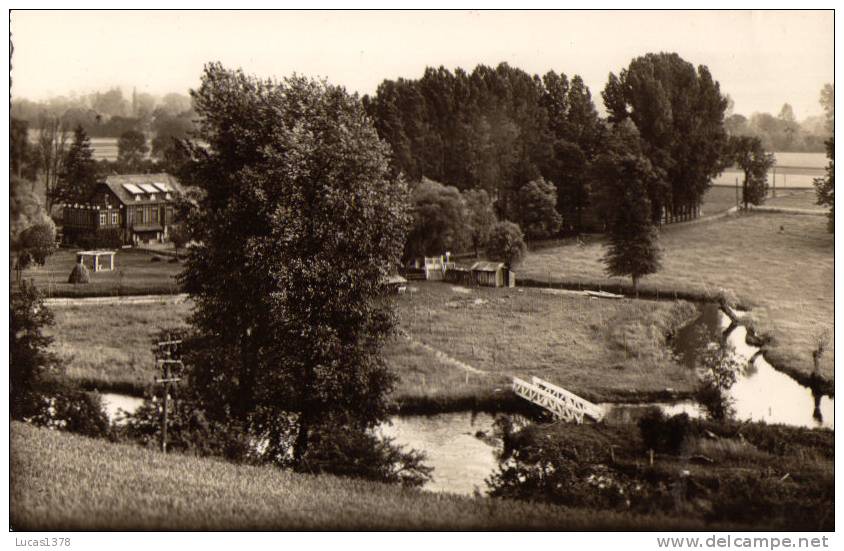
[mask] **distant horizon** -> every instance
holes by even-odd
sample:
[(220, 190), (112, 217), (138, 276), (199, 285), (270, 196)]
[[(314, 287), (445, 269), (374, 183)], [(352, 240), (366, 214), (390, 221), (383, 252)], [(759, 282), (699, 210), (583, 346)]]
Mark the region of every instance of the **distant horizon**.
[[(694, 65), (706, 65), (735, 104), (734, 112), (749, 116), (755, 112), (777, 114), (784, 103), (791, 103), (798, 121), (824, 114), (818, 100), (824, 83), (834, 83), (833, 11), (602, 11), (504, 12), (491, 11), (289, 12), (197, 11), (74, 12), (13, 10), (12, 14), (12, 98), (44, 101), (52, 97), (79, 95), (120, 87), (128, 98), (133, 90), (160, 96), (172, 92), (183, 94), (198, 86), (203, 64), (213, 60), (261, 77), (281, 78), (294, 73), (325, 79), (360, 95), (373, 94), (384, 79), (420, 78), (426, 66), (471, 69), (480, 64), (495, 66), (502, 61), (535, 75), (553, 71), (583, 77), (599, 110), (605, 111), (600, 94), (610, 72), (617, 73), (634, 58), (649, 52), (673, 51)], [(42, 36), (63, 36), (60, 50)]]

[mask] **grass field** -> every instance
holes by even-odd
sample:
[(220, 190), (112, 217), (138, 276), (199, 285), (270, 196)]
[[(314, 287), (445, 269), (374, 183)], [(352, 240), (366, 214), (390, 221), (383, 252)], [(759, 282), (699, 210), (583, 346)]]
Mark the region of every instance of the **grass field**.
[[(415, 292), (398, 296), (400, 325), (410, 338), (396, 337), (385, 349), (385, 358), (401, 379), (392, 397), (406, 410), (447, 410), (502, 406), (510, 399), (510, 377), (537, 375), (598, 401), (625, 400), (658, 396), (668, 387), (682, 393), (692, 390), (695, 376), (675, 362), (665, 343), (665, 334), (695, 316), (696, 310), (691, 303), (592, 299), (565, 293), (552, 294), (536, 289), (457, 288), (442, 282), (415, 282)], [(155, 377), (150, 341), (159, 330), (184, 324), (191, 307), (190, 302), (164, 300), (149, 304), (94, 304), (82, 306), (54, 305), (55, 325), (48, 331), (55, 340), (53, 348), (66, 363), (68, 376), (93, 388), (140, 393)], [(436, 354), (436, 350), (470, 366), (468, 370)]]
[(103, 296), (153, 294), (169, 294), (178, 292), (178, 286), (175, 277), (182, 269), (182, 264), (177, 262), (169, 262), (166, 257), (159, 261), (153, 261), (154, 255), (147, 252), (129, 249), (119, 250), (115, 256), (115, 269), (111, 271), (90, 272), (91, 282), (87, 284), (74, 285), (67, 282), (76, 261), (76, 250), (60, 249), (49, 258), (45, 266), (32, 268), (24, 271), (21, 276), (27, 280), (31, 280), (48, 296)]
[(731, 208), (736, 206), (736, 192), (734, 186), (711, 186), (702, 199), (702, 214), (706, 216), (722, 213)]
[[(757, 330), (771, 338), (764, 349), (766, 357), (774, 366), (806, 376), (813, 370), (812, 355), (816, 337), (824, 328), (832, 332), (834, 321), (834, 236), (826, 231), (826, 219), (822, 217), (781, 214), (749, 214), (707, 224), (671, 227), (662, 233), (661, 244), (664, 250), (663, 267), (660, 272), (643, 280), (643, 285), (661, 288), (664, 295), (670, 295), (672, 290), (710, 292), (723, 288), (732, 290), (748, 305), (753, 307), (752, 314)], [(519, 276), (551, 281), (572, 280), (611, 283), (630, 283), (620, 279), (606, 277), (601, 259), (604, 249), (599, 242), (584, 247), (567, 246), (537, 251), (529, 255), (519, 270)], [(829, 348), (821, 363), (821, 375), (831, 381), (834, 377), (834, 343), (830, 342)]]
[(816, 204), (817, 196), (813, 188), (808, 190), (782, 190), (777, 192), (777, 197), (768, 197), (764, 204), (766, 206), (773, 206), (791, 208), (811, 209), (826, 212), (828, 208)]
[(274, 530), (387, 529), (398, 530), (447, 529), (527, 530), (675, 530), (704, 528), (703, 522), (676, 517), (644, 516), (566, 508), (511, 500), (463, 497), (403, 489), (382, 484), (334, 477), (301, 475), (270, 467), (239, 466), (212, 459), (201, 459), (174, 454), (166, 455), (134, 445), (116, 444), (12, 422), (10, 454), (10, 524), (14, 530)]
[(410, 362), (390, 360), (402, 378), (404, 395), (434, 396), (440, 393), (488, 392), (508, 386), (512, 374), (522, 377), (539, 376), (592, 400), (603, 401), (632, 399), (645, 395), (656, 395), (667, 388), (689, 392), (695, 383), (694, 374), (678, 366), (666, 342), (666, 334), (695, 317), (697, 311), (691, 303), (593, 299), (569, 293), (553, 293), (538, 289), (503, 289), (455, 287), (441, 282), (413, 282), (417, 292), (400, 296), (399, 305), (402, 326), (411, 337), (485, 373), (481, 375), (454, 368), (433, 372), (420, 367), (427, 358), (410, 355)]
[(53, 351), (57, 353), (66, 366), (67, 374), (71, 379), (102, 390), (125, 391), (137, 393), (151, 383), (155, 375), (152, 347), (153, 336), (163, 329), (174, 328), (185, 325), (192, 305), (188, 302), (178, 302), (170, 299), (148, 304), (103, 304), (56, 306), (51, 307), (56, 323), (45, 332), (54, 338)]

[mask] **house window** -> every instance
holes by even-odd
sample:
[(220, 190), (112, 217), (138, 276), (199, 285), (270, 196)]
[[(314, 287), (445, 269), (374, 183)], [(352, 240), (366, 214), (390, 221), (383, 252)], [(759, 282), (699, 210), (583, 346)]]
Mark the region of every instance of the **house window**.
[(113, 212), (112, 214), (111, 212), (111, 224), (113, 225), (117, 225), (118, 223), (118, 214), (117, 212)]
[(106, 225), (107, 223), (107, 213), (103, 212), (101, 213), (100, 214), (99, 219), (100, 225)]
[(153, 208), (152, 211), (152, 218), (154, 222), (158, 222), (159, 215), (158, 210), (157, 208)]
[(150, 194), (149, 198), (152, 202), (153, 201), (156, 199), (156, 195), (154, 194)]
[(135, 201), (140, 201), (142, 199), (141, 195), (137, 195), (137, 193), (134, 197)]

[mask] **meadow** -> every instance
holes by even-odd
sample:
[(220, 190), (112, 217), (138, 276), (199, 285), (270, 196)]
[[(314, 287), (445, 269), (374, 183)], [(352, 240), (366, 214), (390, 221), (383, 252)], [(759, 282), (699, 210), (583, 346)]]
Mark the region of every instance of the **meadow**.
[[(659, 289), (663, 296), (690, 294), (716, 296), (724, 289), (727, 295), (735, 294), (742, 305), (752, 308), (751, 315), (756, 331), (769, 339), (764, 348), (766, 358), (776, 367), (805, 379), (813, 372), (812, 352), (818, 336), (825, 330), (830, 333), (830, 343), (820, 365), (820, 375), (828, 381), (834, 380), (834, 344), (831, 339), (834, 320), (834, 236), (826, 231), (826, 218), (822, 216), (756, 213), (739, 215), (709, 223), (669, 226), (663, 230), (660, 241), (664, 252), (662, 269), (656, 274), (644, 278), (641, 285), (645, 289)], [(560, 284), (600, 284), (608, 287), (629, 286), (629, 279), (607, 278), (602, 261), (603, 244), (597, 241), (582, 247), (569, 245), (532, 252), (519, 269), (519, 276)]]
[(91, 281), (87, 284), (69, 284), (68, 278), (76, 262), (76, 250), (61, 248), (48, 258), (44, 266), (35, 266), (22, 272), (22, 278), (35, 284), (47, 297), (71, 297), (164, 294), (171, 294), (180, 292), (176, 276), (182, 269), (181, 262), (172, 262), (170, 257), (155, 255), (145, 251), (133, 249), (119, 249), (114, 258), (115, 265), (113, 271), (90, 272)]
[[(443, 530), (447, 529), (524, 530), (682, 530), (710, 528), (700, 520), (656, 515), (648, 516), (570, 508), (520, 501), (430, 493), (377, 483), (325, 475), (316, 476), (299, 474), (271, 467), (236, 465), (213, 459), (162, 453), (130, 444), (116, 444), (12, 422), (10, 432), (10, 526), (16, 530), (353, 530)], [(720, 527), (738, 527), (733, 521)]]
[[(441, 282), (415, 282), (410, 292), (398, 296), (397, 303), (403, 334), (391, 339), (384, 351), (385, 360), (400, 378), (392, 397), (403, 412), (481, 408), (499, 410), (512, 406), (511, 376), (540, 376), (596, 401), (621, 401), (664, 396), (668, 387), (675, 393), (689, 393), (695, 385), (694, 374), (678, 365), (666, 343), (666, 335), (695, 317), (697, 310), (691, 303), (592, 299), (576, 294), (533, 289), (460, 288)], [(155, 376), (151, 342), (158, 330), (184, 325), (192, 307), (190, 301), (166, 299), (146, 304), (53, 305), (55, 324), (48, 333), (55, 338), (53, 349), (65, 363), (67, 376), (92, 388), (141, 394)]]

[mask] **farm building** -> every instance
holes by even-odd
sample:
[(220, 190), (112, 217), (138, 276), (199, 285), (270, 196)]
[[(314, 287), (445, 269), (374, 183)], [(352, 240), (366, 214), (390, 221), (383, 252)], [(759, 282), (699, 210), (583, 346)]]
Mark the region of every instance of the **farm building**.
[(499, 287), (515, 287), (515, 274), (506, 268), (504, 264), (499, 262), (479, 261), (472, 265), (471, 269), (472, 277), (476, 284), (480, 286)]
[(105, 232), (117, 232), (124, 245), (147, 245), (164, 243), (175, 218), (175, 200), (184, 192), (176, 179), (166, 173), (148, 174), (111, 175), (97, 185), (87, 204), (63, 205), (63, 237), (71, 242), (84, 235), (94, 235)]

